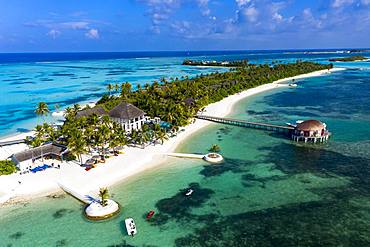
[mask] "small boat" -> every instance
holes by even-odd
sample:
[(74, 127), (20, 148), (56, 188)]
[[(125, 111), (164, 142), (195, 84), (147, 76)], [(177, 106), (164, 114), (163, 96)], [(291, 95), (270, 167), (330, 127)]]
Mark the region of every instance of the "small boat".
[(53, 112), (52, 115), (54, 117), (63, 117), (65, 112), (63, 111), (55, 111), (57, 112)]
[(147, 214), (146, 218), (148, 221), (151, 217), (152, 219), (152, 217), (155, 213), (156, 212), (152, 210)]
[(292, 83), (288, 85), (290, 86), (288, 87), (297, 87), (298, 85), (294, 83)]
[(189, 196), (193, 194), (192, 193), (195, 191), (191, 189), (188, 189), (185, 194), (185, 196)]
[(286, 125), (292, 127), (296, 127), (297, 125), (298, 124), (293, 124), (288, 122), (287, 124), (286, 122)]
[(132, 218), (129, 218), (125, 219), (125, 221), (126, 228), (128, 235), (133, 236), (138, 233), (137, 232), (137, 231), (135, 223), (133, 219)]

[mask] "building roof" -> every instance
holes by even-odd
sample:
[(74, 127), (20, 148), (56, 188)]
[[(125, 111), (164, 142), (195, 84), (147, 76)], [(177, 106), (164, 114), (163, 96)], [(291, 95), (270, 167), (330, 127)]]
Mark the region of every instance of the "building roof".
[(32, 159), (36, 159), (42, 157), (40, 156), (44, 156), (52, 154), (59, 156), (61, 156), (64, 152), (68, 151), (66, 146), (54, 143), (50, 143), (42, 146), (23, 151), (12, 155), (12, 156), (16, 161), (21, 162)]
[(196, 101), (192, 98), (190, 97), (182, 101), (186, 104), (185, 105), (189, 107), (190, 106), (194, 104), (195, 102)]
[(145, 112), (133, 105), (129, 103), (125, 102), (122, 102), (115, 107), (108, 113), (110, 117), (123, 119), (127, 120), (143, 116), (145, 115)]
[(99, 116), (107, 115), (108, 114), (104, 109), (102, 106), (96, 106), (96, 107), (85, 109), (78, 112), (77, 112), (76, 116), (79, 117), (87, 117), (92, 115), (95, 114)]
[(296, 129), (302, 131), (320, 131), (325, 128), (324, 124), (320, 121), (316, 120), (307, 120), (297, 125)]

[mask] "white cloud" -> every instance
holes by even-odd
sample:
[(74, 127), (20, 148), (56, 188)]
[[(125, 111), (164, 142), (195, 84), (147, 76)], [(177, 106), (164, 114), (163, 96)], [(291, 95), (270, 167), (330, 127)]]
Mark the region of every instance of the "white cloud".
[(272, 17), (273, 19), (274, 20), (278, 22), (282, 21), (283, 20), (283, 16), (280, 14), (276, 12), (277, 13), (273, 13)]
[(258, 11), (254, 6), (249, 6), (251, 7), (246, 8), (243, 10), (243, 14), (244, 14), (248, 21), (252, 22), (256, 22), (258, 19), (259, 12)]
[(334, 0), (332, 4), (333, 9), (334, 8), (338, 8), (343, 7), (343, 6), (352, 4), (355, 1), (353, 0)]
[(47, 36), (51, 37), (52, 39), (56, 39), (61, 33), (60, 31), (54, 29), (50, 30), (47, 34)]
[(74, 22), (66, 22), (59, 24), (63, 27), (68, 29), (79, 30), (88, 29), (89, 27), (89, 23), (84, 21), (78, 21)]
[(250, 0), (235, 0), (237, 5), (238, 5), (239, 8), (244, 6), (248, 4), (248, 3), (252, 1)]
[(98, 39), (100, 38), (99, 33), (97, 29), (91, 29), (89, 30), (85, 33), (85, 36), (90, 39)]
[(209, 1), (210, 0), (196, 0), (200, 8), (201, 12), (203, 16), (209, 16), (211, 14), (211, 10), (210, 10), (208, 5)]

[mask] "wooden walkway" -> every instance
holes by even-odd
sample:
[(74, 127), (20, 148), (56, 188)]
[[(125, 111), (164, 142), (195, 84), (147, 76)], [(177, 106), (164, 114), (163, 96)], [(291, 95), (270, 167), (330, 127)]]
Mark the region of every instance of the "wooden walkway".
[(213, 122), (226, 124), (243, 127), (250, 128), (259, 129), (277, 132), (290, 134), (294, 129), (293, 127), (289, 126), (284, 126), (271, 124), (263, 123), (251, 122), (243, 120), (239, 120), (230, 118), (225, 118), (217, 117), (202, 115), (197, 115), (196, 118), (211, 121)]
[(67, 193), (69, 194), (80, 201), (86, 204), (90, 204), (93, 202), (98, 201), (100, 200), (96, 198), (92, 196), (91, 196), (86, 193), (79, 191), (78, 191), (70, 186), (60, 182), (58, 182), (59, 187)]
[(181, 158), (198, 159), (203, 159), (205, 155), (194, 154), (180, 153), (165, 153), (165, 155), (175, 157)]
[(0, 147), (5, 146), (13, 145), (18, 144), (24, 143), (26, 142), (25, 139), (18, 139), (20, 140), (16, 140), (8, 141), (0, 142)]

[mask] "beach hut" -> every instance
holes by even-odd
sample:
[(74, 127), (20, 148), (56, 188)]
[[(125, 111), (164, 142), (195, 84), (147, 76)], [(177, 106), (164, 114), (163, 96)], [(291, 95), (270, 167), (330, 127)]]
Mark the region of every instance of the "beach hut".
[(322, 121), (314, 120), (307, 120), (301, 122), (297, 124), (292, 134), (292, 138), (294, 141), (315, 142), (313, 143), (327, 141), (330, 135), (330, 133), (326, 128), (326, 124), (321, 122)]
[(19, 170), (23, 171), (31, 167), (31, 168), (35, 167), (35, 161), (38, 159), (45, 157), (50, 157), (54, 159), (59, 159), (63, 161), (63, 155), (64, 155), (68, 152), (68, 148), (66, 146), (59, 144), (55, 143), (51, 143), (49, 144), (43, 145), (39, 147), (33, 148), (17, 153), (13, 154), (11, 157), (12, 161), (15, 163)]

